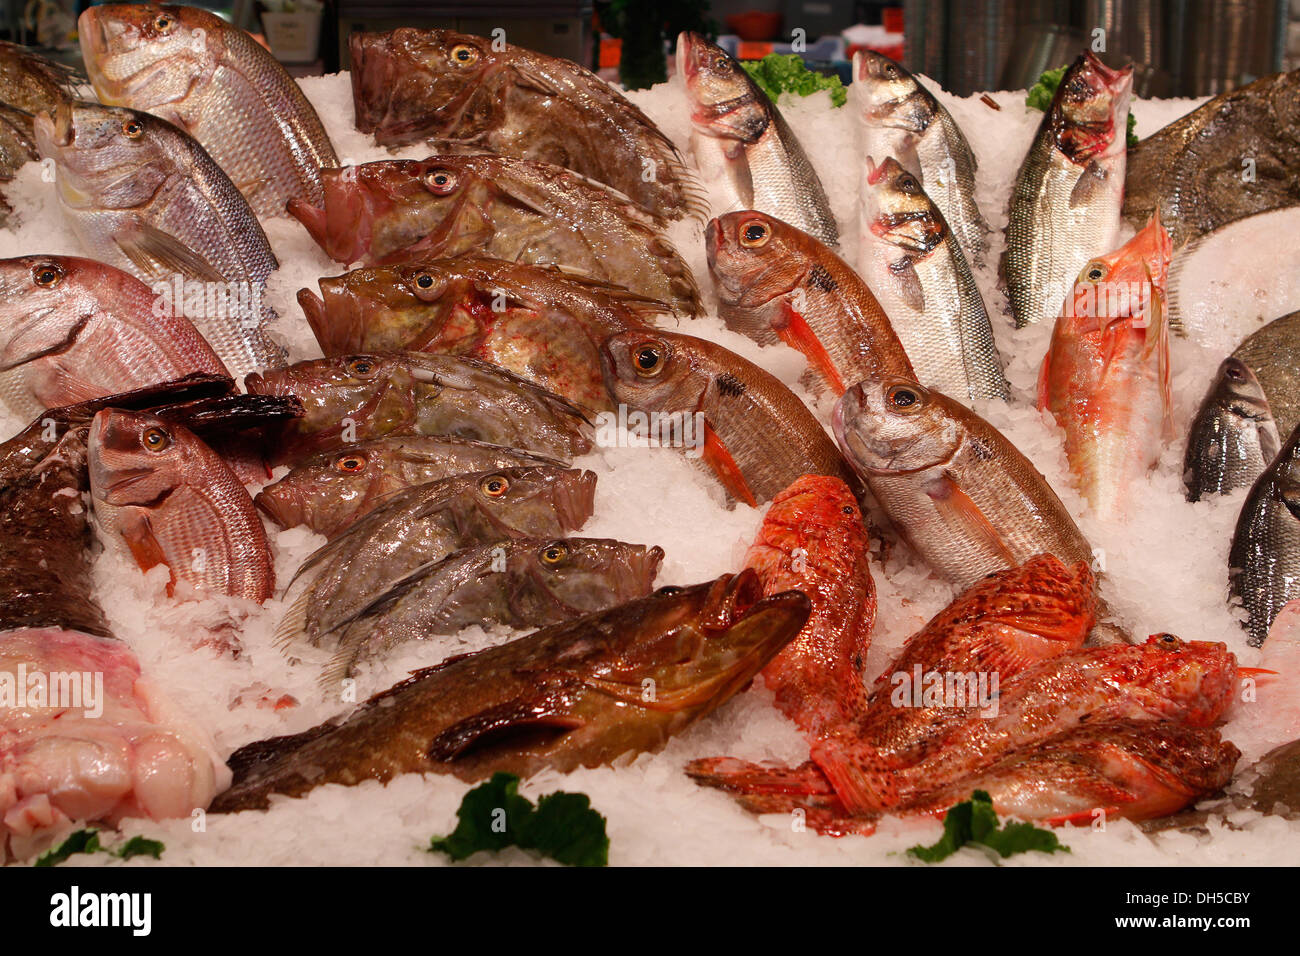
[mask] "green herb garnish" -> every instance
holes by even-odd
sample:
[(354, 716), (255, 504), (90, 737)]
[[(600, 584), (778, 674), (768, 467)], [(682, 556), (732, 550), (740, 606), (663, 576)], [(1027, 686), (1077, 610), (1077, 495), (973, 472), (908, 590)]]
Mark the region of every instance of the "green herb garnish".
[(141, 836), (132, 837), (119, 847), (115, 848), (106, 847), (101, 844), (98, 830), (84, 829), (73, 832), (62, 844), (40, 856), (35, 863), (35, 867), (52, 867), (64, 862), (75, 854), (90, 854), (102, 852), (124, 859), (146, 855), (158, 860), (165, 847), (162, 842), (148, 839)]
[(498, 851), (511, 845), (537, 851), (567, 865), (580, 866), (607, 866), (609, 844), (604, 816), (592, 809), (587, 794), (559, 792), (541, 796), (536, 807), (526, 798), (517, 793), (519, 777), (499, 771), (490, 780), (466, 792), (457, 813), (458, 825), (449, 836), (431, 838), (429, 852), (446, 852), (454, 862), (463, 860), (481, 850)]
[(798, 54), (778, 54), (772, 53), (757, 61), (742, 61), (742, 66), (775, 104), (781, 92), (791, 92), (804, 97), (822, 89), (829, 90), (833, 106), (840, 107), (846, 103), (847, 93), (838, 75), (824, 75), (808, 69), (803, 60)]
[(1019, 852), (1036, 851), (1050, 853), (1058, 851), (1070, 852), (1051, 831), (1038, 828), (1027, 822), (1008, 822), (999, 829), (997, 816), (988, 792), (978, 790), (973, 792), (971, 800), (956, 804), (946, 814), (944, 820), (944, 835), (939, 841), (928, 847), (919, 845), (908, 849), (908, 854), (928, 863), (941, 862), (967, 844), (988, 847), (1005, 859)]
[[(1058, 87), (1069, 65), (1067, 65), (1054, 69), (1045, 71), (1027, 93), (1026, 106), (1030, 108), (1045, 112), (1049, 109)], [(1127, 116), (1126, 135), (1127, 148), (1135, 147), (1140, 141), (1135, 132), (1136, 124), (1134, 114), (1130, 111)]]

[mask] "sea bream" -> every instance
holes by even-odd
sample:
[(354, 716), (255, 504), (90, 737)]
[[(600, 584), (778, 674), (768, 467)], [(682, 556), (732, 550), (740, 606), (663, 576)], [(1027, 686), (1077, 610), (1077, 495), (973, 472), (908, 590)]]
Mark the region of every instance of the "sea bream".
[(729, 327), (766, 346), (780, 341), (805, 354), (815, 381), (838, 395), (856, 381), (874, 374), (913, 375), (912, 365), (886, 313), (866, 283), (826, 245), (788, 223), (759, 212), (746, 210), (727, 214), (709, 222), (705, 237), (706, 253), (719, 298), (719, 315)]
[(658, 215), (675, 220), (700, 211), (699, 189), (672, 141), (616, 88), (574, 62), (480, 36), (440, 29), (424, 30), (404, 27), (384, 33), (353, 30), (349, 37), (350, 71), (357, 130), (373, 134), (378, 146), (396, 146), (426, 140), (442, 151), (489, 152), (563, 166), (612, 187)]
[(254, 369), (285, 364), (283, 349), (269, 338), (265, 327), (276, 317), (264, 300), (265, 282), (278, 265), (264, 232), (244, 197), (198, 142), (172, 124), (144, 112), (77, 102), (37, 116), (35, 127), (40, 156), (55, 162), (57, 192), (71, 229), (94, 258), (130, 271), (164, 296), (165, 307), (189, 317), (233, 373), (241, 374)]
[(211, 807), (218, 814), (266, 807), (272, 794), (300, 796), (325, 783), (354, 785), (365, 780), (387, 781), (402, 773), (448, 773), (471, 783), (502, 770), (526, 777), (545, 769), (561, 772), (607, 764), (621, 756), (661, 748), (667, 740), (732, 697), (800, 630), (808, 616), (808, 599), (797, 590), (764, 598), (753, 571), (690, 587), (670, 589), (475, 653), (458, 656), (426, 669), (363, 704), (360, 709), (300, 734), (249, 744), (230, 757), (235, 783)]
[(868, 156), (864, 166), (861, 208), (861, 227), (857, 270), (877, 296), (908, 356), (918, 381), (962, 402), (977, 399), (1010, 399), (1010, 394), (984, 302), (961, 247), (940, 210), (918, 179), (891, 156), (876, 163)]
[(299, 86), (270, 51), (245, 32), (210, 11), (190, 6), (119, 2), (87, 8), (78, 19), (78, 35), (87, 71), (99, 101), (105, 104), (141, 110), (163, 118), (194, 137), (237, 186), (259, 216), (284, 216), (290, 197), (319, 203), (323, 196), (320, 170), (340, 164), (322, 123)]
[(1084, 53), (1067, 69), (1017, 176), (1010, 201), (1007, 243), (1001, 266), (1017, 328), (1055, 317), (1069, 292), (1071, 280), (1090, 259), (1113, 248), (1119, 236), (1126, 167), (1126, 129), (1132, 82), (1132, 66), (1112, 71), (1091, 52)]
[(719, 173), (728, 190), (728, 207), (716, 213), (749, 208), (779, 218), (831, 247), (839, 245), (839, 231), (824, 188), (808, 156), (778, 108), (735, 59), (697, 33), (680, 33), (677, 42), (677, 71), (684, 79), (692, 126), (692, 150), (702, 170)]
[(185, 316), (155, 312), (157, 296), (135, 276), (93, 260), (68, 256), (28, 256), (0, 261), (0, 399), (15, 413), (30, 419), (44, 410), (129, 391), (140, 387), (180, 379), (195, 372), (227, 377), (227, 369), (208, 343)]
[(1226, 494), (1238, 488), (1251, 486), (1276, 457), (1281, 441), (1268, 401), (1254, 372), (1238, 358), (1230, 357), (1221, 362), (1214, 380), (1190, 426), (1185, 452), (1183, 477), (1188, 501), (1198, 501), (1203, 497)]
[(1276, 424), (1278, 435), (1287, 436), (1300, 424), (1300, 312), (1294, 312), (1275, 319), (1255, 331), (1242, 341), (1232, 353), (1232, 357), (1244, 363), (1256, 377)]
[(973, 263), (983, 260), (989, 228), (975, 201), (976, 160), (966, 138), (950, 114), (920, 82), (897, 62), (873, 50), (858, 50), (853, 56), (853, 82), (849, 88), (849, 97), (857, 114), (862, 135), (861, 154), (879, 162), (891, 156), (916, 178), (937, 207), (963, 254)]

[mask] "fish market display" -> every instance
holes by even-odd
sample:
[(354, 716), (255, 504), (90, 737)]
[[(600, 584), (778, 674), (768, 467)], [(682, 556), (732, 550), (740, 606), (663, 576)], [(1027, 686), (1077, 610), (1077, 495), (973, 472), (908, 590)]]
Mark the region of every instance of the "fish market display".
[(89, 259), (65, 256), (30, 256), (0, 261), (0, 399), (14, 412), (30, 419), (45, 410), (124, 392), (138, 387), (176, 380), (193, 373), (228, 376), (225, 366), (189, 320), (179, 315), (157, 315), (153, 307), (157, 298), (148, 286), (131, 275)]
[(1085, 265), (1054, 327), (1051, 344), (1040, 371), (1039, 408), (1050, 410), (1064, 433), (1066, 454), (1083, 495), (1097, 513), (1110, 519), (1122, 515), (1132, 497), (1132, 485), (1156, 466), (1163, 443), (1173, 437), (1171, 375), (1165, 295), (1170, 255), (1169, 237), (1156, 218), (1121, 248)]
[(719, 315), (729, 327), (765, 345), (781, 341), (804, 354), (817, 378), (838, 396), (854, 382), (877, 374), (913, 375), (912, 366), (888, 316), (869, 288), (844, 261), (817, 239), (782, 221), (752, 210), (727, 214), (708, 223), (705, 240), (709, 266), (719, 295)]
[(707, 340), (661, 331), (633, 331), (611, 337), (601, 347), (601, 363), (610, 397), (647, 418), (647, 436), (661, 445), (677, 447), (706, 465), (731, 498), (753, 506), (776, 496), (802, 474), (834, 476), (856, 486), (850, 469), (821, 424), (805, 405), (776, 378), (731, 352)]
[(735, 59), (697, 33), (682, 33), (677, 40), (677, 69), (683, 77), (692, 126), (692, 149), (699, 168), (726, 183), (730, 208), (714, 211), (722, 214), (737, 209), (753, 209), (780, 219), (832, 248), (839, 244), (839, 231), (824, 188), (807, 154), (777, 107)]
[(288, 208), (326, 253), (340, 263), (385, 264), (468, 254), (541, 265), (558, 265), (595, 279), (626, 287), (639, 295), (668, 303), (683, 314), (694, 316), (701, 311), (698, 289), (688, 266), (662, 232), (666, 222), (617, 193), (558, 166), (486, 154), (469, 156), (440, 154), (421, 161), (383, 161), (323, 171), (325, 197), (321, 206), (293, 199)]
[(178, 581), (184, 581), (203, 591), (263, 602), (275, 591), (272, 561), (261, 521), (246, 490), (224, 460), (186, 428), (145, 413), (108, 409), (97, 413), (89, 429), (89, 475), (96, 520), (105, 539), (122, 538), (143, 571), (162, 563), (171, 571), (170, 594)]
[(261, 395), (294, 396), (302, 401), (306, 413), (281, 435), (276, 462), (293, 464), (309, 456), (359, 441), (391, 435), (437, 435), (458, 437), (525, 449), (552, 458), (568, 459), (592, 449), (584, 413), (565, 399), (493, 365), (473, 359), (411, 352), (399, 352), (303, 361), (289, 367), (249, 375), (244, 382), (248, 392)]
[[(445, 773), (473, 782), (501, 769), (526, 777), (544, 768), (562, 771), (608, 763), (623, 754), (653, 750), (734, 695), (801, 629), (809, 614), (808, 598), (796, 590), (764, 598), (755, 574), (746, 572), (708, 583), (656, 594), (426, 669), (368, 702), (345, 720), (323, 724), (303, 734), (253, 744), (231, 756), (235, 783), (212, 804), (213, 813), (265, 807), (271, 793), (299, 796), (324, 783), (354, 784), (370, 779), (385, 781), (406, 772)], [(646, 680), (657, 690), (649, 701), (643, 694)]]
[(426, 140), (445, 151), (489, 152), (562, 166), (612, 187), (661, 217), (677, 219), (699, 210), (698, 189), (674, 144), (647, 116), (610, 85), (576, 63), (462, 32), (402, 28), (385, 33), (353, 32), (349, 39), (352, 90), (357, 130), (372, 133), (378, 145), (391, 146)]
[(85, 249), (95, 258), (133, 273), (161, 292), (169, 289), (168, 310), (180, 310), (193, 321), (232, 372), (239, 374), (261, 367), (283, 364), (283, 350), (266, 335), (265, 325), (275, 317), (262, 300), (266, 278), (279, 266), (267, 239), (248, 204), (230, 180), (196, 141), (163, 119), (132, 110), (76, 102), (36, 116), (36, 138), (42, 158), (52, 160), (56, 168), (56, 189), (67, 219)]
[(318, 115), (295, 82), (267, 48), (214, 13), (190, 6), (126, 3), (98, 5), (82, 12), (77, 25), (81, 48), (96, 95), (101, 103), (144, 111), (163, 118), (195, 138), (236, 185), (259, 216), (283, 216), (290, 197), (318, 203), (322, 200), (321, 169), (340, 165)]
[(837, 442), (896, 528), (937, 574), (961, 588), (968, 587), (990, 572), (1020, 564), (1043, 552), (1069, 563), (1092, 561), (1091, 549), (1061, 501), (1034, 466), (996, 429), (954, 400), (906, 380), (863, 381), (846, 392), (835, 408), (834, 425)]
[[(15, 44), (0, 42), (0, 183), (10, 181), (25, 163), (39, 159), (35, 138), (33, 120), (35, 114), (43, 111), (52, 112), (58, 105), (74, 95), (75, 77), (68, 68), (39, 56)], [(10, 207), (6, 199), (0, 195), (0, 226), (6, 222)]]
[(1300, 72), (1272, 74), (1216, 97), (1143, 140), (1129, 153), (1123, 213), (1137, 227), (1158, 211), (1177, 249), (1245, 217), (1300, 203), (1300, 185), (1295, 172), (1300, 161)]
[(277, 481), (265, 486), (254, 499), (256, 506), (279, 527), (288, 528), (303, 525), (330, 539), (395, 493), (411, 487), (455, 475), (537, 465), (562, 466), (566, 463), (521, 450), (454, 437), (413, 435), (377, 439), (349, 445), (305, 459)]
[(869, 157), (866, 162), (861, 209), (862, 225), (857, 270), (878, 295), (909, 358), (918, 380), (958, 400), (995, 398), (1007, 401), (1010, 396), (989, 319), (963, 251), (939, 209), (914, 176), (890, 156), (876, 166)]
[(971, 260), (983, 260), (989, 229), (975, 201), (975, 177), (978, 164), (963, 133), (946, 109), (901, 65), (874, 50), (855, 51), (850, 91), (862, 133), (862, 154), (878, 165), (892, 157), (914, 176), (937, 207), (962, 253)]
[(666, 304), (640, 298), (620, 287), (581, 279), (558, 270), (493, 259), (462, 257), (396, 266), (366, 268), (319, 280), (321, 297), (304, 288), (297, 297), (326, 357), (370, 351), (410, 350), (468, 356), (496, 364), (588, 408), (599, 409), (609, 404), (599, 373), (597, 349), (601, 340), (624, 330), (658, 324), (657, 316), (672, 312)]
[(1227, 494), (1234, 489), (1251, 486), (1276, 457), (1281, 441), (1268, 401), (1256, 376), (1244, 362), (1234, 356), (1224, 360), (1191, 425), (1184, 457), (1184, 481), (1189, 502), (1206, 496)]
[(1054, 318), (1070, 291), (1070, 283), (1089, 259), (1113, 248), (1118, 235), (1125, 182), (1126, 130), (1133, 69), (1110, 70), (1091, 51), (1078, 58), (1066, 72), (1018, 174), (1010, 202), (1006, 250), (1001, 264), (1016, 327)]
[(1300, 351), (1296, 344), (1300, 339), (1300, 311), (1273, 320), (1246, 338), (1232, 353), (1232, 357), (1244, 363), (1256, 377), (1276, 423), (1278, 433), (1283, 436), (1289, 435), (1300, 423)]

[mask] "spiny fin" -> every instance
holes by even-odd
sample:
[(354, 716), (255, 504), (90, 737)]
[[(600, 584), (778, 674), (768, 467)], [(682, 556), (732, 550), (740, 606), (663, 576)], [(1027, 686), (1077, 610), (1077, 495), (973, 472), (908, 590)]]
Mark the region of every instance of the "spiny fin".
[(1107, 170), (1095, 160), (1088, 163), (1072, 190), (1069, 201), (1069, 207), (1073, 209), (1089, 203), (1097, 193), (1105, 186), (1108, 176)]
[(968, 536), (996, 554), (1010, 566), (1016, 566), (1018, 562), (996, 529), (976, 504), (949, 475), (946, 474), (926, 487), (926, 493), (934, 503), (936, 509), (948, 526), (963, 531)]
[(225, 282), (225, 276), (203, 257), (171, 235), (147, 223), (139, 223), (132, 230), (115, 236), (114, 241), (126, 257), (139, 269), (147, 274), (176, 273), (186, 277), (213, 282)]
[(292, 602), (278, 624), (272, 638), (272, 644), (283, 652), (299, 638), (307, 632), (307, 609), (312, 589), (307, 586)]
[(705, 436), (703, 459), (709, 466), (727, 491), (732, 497), (753, 507), (757, 507), (757, 501), (734, 458), (713, 429), (706, 421), (704, 426)]

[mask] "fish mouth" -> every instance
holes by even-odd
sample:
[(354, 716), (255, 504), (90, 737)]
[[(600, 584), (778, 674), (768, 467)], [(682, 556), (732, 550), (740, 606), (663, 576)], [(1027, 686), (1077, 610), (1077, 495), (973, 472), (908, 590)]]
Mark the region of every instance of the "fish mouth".
[(684, 31), (678, 34), (676, 52), (676, 63), (677, 71), (688, 82), (698, 76), (698, 55), (703, 39), (699, 34), (688, 31)]
[(310, 289), (304, 288), (298, 291), (296, 298), (318, 343), (326, 355), (330, 354), (327, 341), (328, 335), (327, 313), (324, 300)]
[(711, 272), (715, 270), (718, 253), (724, 245), (724, 236), (719, 219), (715, 217), (709, 221), (705, 228), (705, 251), (708, 268)]
[(887, 163), (883, 162), (877, 165), (872, 157), (868, 156), (865, 161), (866, 165), (866, 180), (869, 186), (874, 186), (878, 185), (884, 175)]
[(276, 483), (265, 488), (254, 497), (254, 505), (278, 527), (286, 529), (307, 523), (303, 503), (298, 495), (290, 495)]
[(1095, 72), (1112, 92), (1119, 92), (1131, 79), (1133, 68), (1132, 64), (1116, 69), (1109, 68), (1092, 50), (1086, 50), (1085, 59), (1089, 68)]
[(43, 111), (37, 113), (34, 119), (34, 127), (36, 138), (42, 154), (47, 155), (52, 152), (52, 148), (65, 149), (71, 146), (75, 140), (72, 106), (67, 102), (59, 102), (53, 112)]

